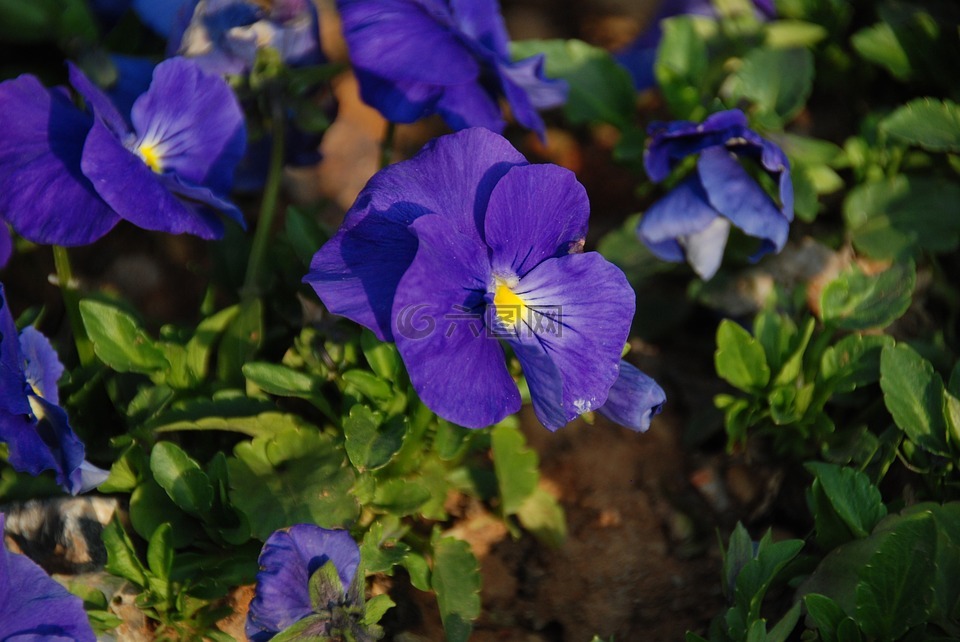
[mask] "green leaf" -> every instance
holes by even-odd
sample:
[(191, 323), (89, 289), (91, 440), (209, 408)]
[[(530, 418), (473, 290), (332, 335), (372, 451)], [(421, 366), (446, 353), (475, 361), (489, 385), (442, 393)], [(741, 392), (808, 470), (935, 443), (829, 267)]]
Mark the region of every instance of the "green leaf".
[(388, 610), (397, 604), (392, 600), (388, 594), (381, 594), (372, 597), (366, 601), (362, 623), (367, 626), (377, 624)]
[(820, 486), (837, 515), (857, 538), (865, 537), (870, 534), (876, 525), (887, 513), (879, 491), (866, 474), (854, 469), (821, 462), (812, 462), (804, 465), (815, 477), (814, 484)]
[(341, 604), (344, 600), (346, 594), (336, 566), (333, 561), (329, 560), (310, 575), (308, 585), (309, 595), (314, 612), (322, 612), (329, 609), (331, 604)]
[(909, 56), (899, 41), (896, 34), (891, 26), (882, 22), (860, 30), (854, 34), (851, 41), (855, 49), (863, 58), (887, 68), (890, 73), (900, 80), (908, 79), (912, 73)]
[(396, 380), (401, 364), (400, 358), (395, 345), (378, 340), (371, 331), (364, 329), (361, 335), (361, 348), (368, 363), (375, 374), (384, 380), (392, 382)]
[(911, 177), (901, 174), (890, 180), (864, 184), (852, 190), (844, 203), (844, 217), (854, 245), (858, 251), (878, 259), (890, 259), (918, 254), (922, 250), (933, 252), (946, 252), (955, 250), (960, 244), (960, 217), (956, 216), (956, 203), (960, 201), (960, 184), (939, 178)]
[(936, 530), (934, 521), (929, 513), (922, 513), (902, 520), (886, 534), (867, 564), (859, 572), (859, 581), (856, 587), (856, 619), (863, 632), (875, 639), (896, 640), (911, 627), (924, 621), (930, 611), (933, 595), (934, 554), (936, 543)]
[(376, 402), (384, 402), (392, 400), (394, 396), (393, 390), (390, 384), (368, 371), (364, 370), (354, 369), (343, 373), (341, 378), (370, 400)]
[(523, 435), (516, 427), (500, 424), (491, 431), (492, 450), (495, 472), (499, 487), (503, 514), (508, 515), (516, 513), (536, 488), (539, 480), (538, 466), (539, 458), (535, 452), (527, 448)]
[(705, 113), (701, 97), (701, 91), (707, 91), (708, 56), (706, 42), (697, 29), (695, 19), (688, 16), (677, 16), (660, 22), (663, 34), (658, 47), (654, 67), (655, 76), (666, 100), (675, 116), (682, 119), (699, 120)]
[(746, 563), (737, 577), (734, 590), (736, 608), (745, 623), (752, 622), (760, 618), (760, 607), (767, 591), (779, 573), (792, 559), (798, 555), (804, 544), (803, 540), (787, 540), (772, 542), (768, 534), (760, 542), (755, 558)]
[(784, 49), (800, 47), (810, 47), (827, 37), (828, 33), (821, 25), (799, 20), (776, 20), (765, 24), (765, 46), (776, 49)]
[(722, 576), (724, 580), (722, 587), (725, 596), (729, 599), (733, 598), (736, 580), (744, 566), (755, 557), (753, 542), (748, 532), (742, 523), (738, 521), (730, 537), (727, 549), (723, 554)]
[(363, 405), (355, 405), (350, 409), (349, 416), (343, 419), (343, 428), (347, 454), (352, 464), (359, 470), (375, 470), (388, 464), (401, 447), (406, 434), (408, 425), (405, 418), (388, 421), (384, 426), (381, 416)]
[(324, 634), (330, 620), (329, 612), (322, 614), (313, 614), (299, 620), (276, 635), (270, 638), (272, 642), (335, 642), (335, 639)]
[(147, 560), (150, 571), (155, 576), (163, 580), (169, 579), (174, 559), (174, 551), (171, 539), (171, 523), (165, 523), (155, 530), (148, 543)]
[(947, 426), (943, 411), (944, 405), (944, 389), (941, 377), (924, 358), (906, 344), (900, 344), (885, 347), (881, 353), (880, 384), (884, 397), (884, 402), (898, 427), (903, 430), (911, 441), (928, 451), (936, 454), (949, 455), (950, 451), (947, 442)]
[(948, 100), (940, 101), (933, 98), (917, 98), (896, 110), (880, 123), (880, 129), (893, 138), (936, 152), (960, 152), (960, 105)]
[(763, 347), (749, 333), (736, 323), (725, 318), (720, 324), (717, 331), (717, 347), (714, 360), (717, 374), (732, 385), (746, 392), (761, 391), (770, 381), (770, 370), (767, 364)]
[(214, 347), (229, 324), (235, 319), (240, 309), (237, 304), (220, 311), (205, 319), (198, 325), (194, 334), (186, 344), (186, 364), (196, 379), (201, 380), (206, 377), (209, 359)]
[(744, 57), (741, 67), (730, 78), (726, 87), (734, 101), (747, 100), (755, 105), (757, 118), (769, 127), (777, 127), (793, 119), (804, 106), (812, 89), (814, 71), (813, 54), (806, 48), (780, 49), (755, 48)]
[(289, 206), (286, 211), (285, 222), (285, 231), (286, 239), (291, 245), (298, 258), (304, 266), (309, 266), (313, 256), (317, 250), (327, 239), (327, 235), (323, 233), (318, 224), (315, 217), (295, 206)]
[(916, 271), (912, 261), (894, 263), (888, 270), (873, 276), (867, 276), (857, 266), (853, 266), (826, 285), (821, 295), (821, 314), (825, 324), (848, 330), (861, 330), (885, 327), (904, 314), (910, 305), (916, 281)]
[(823, 354), (817, 376), (818, 383), (827, 381), (835, 392), (851, 392), (859, 387), (878, 382), (880, 375), (880, 356), (883, 349), (895, 341), (888, 335), (865, 335), (853, 334), (844, 337), (833, 346), (828, 347)]
[(263, 339), (264, 332), (263, 305), (261, 299), (253, 298), (242, 302), (236, 315), (226, 325), (217, 352), (217, 368), (219, 378), (233, 385), (242, 384), (242, 368), (258, 351)]
[(118, 515), (115, 514), (111, 521), (103, 528), (102, 538), (107, 554), (108, 560), (105, 568), (109, 573), (128, 580), (142, 588), (147, 586), (146, 570), (137, 557), (132, 543), (120, 523)]
[(381, 509), (395, 515), (405, 515), (412, 514), (422, 507), (432, 496), (431, 490), (424, 479), (416, 478), (409, 479), (399, 478), (393, 478), (376, 484), (372, 503)]
[(786, 642), (788, 637), (796, 627), (801, 614), (802, 603), (797, 600), (790, 609), (765, 636), (765, 642)]
[(171, 442), (161, 441), (155, 445), (150, 455), (150, 468), (157, 483), (164, 489), (175, 504), (188, 513), (198, 516), (210, 510), (213, 497), (213, 489), (208, 478), (199, 465), (180, 448)]
[(628, 72), (614, 61), (610, 53), (605, 50), (575, 39), (563, 40), (519, 40), (511, 43), (511, 54), (514, 59), (528, 58), (541, 53), (546, 55), (545, 72), (548, 77), (563, 79), (569, 84), (569, 91), (564, 111), (568, 119), (574, 124), (585, 123), (607, 122), (623, 129), (632, 123), (635, 112), (635, 91)]
[(537, 539), (551, 547), (558, 548), (564, 543), (567, 535), (567, 527), (563, 508), (551, 494), (538, 486), (524, 501), (516, 512), (517, 517), (524, 528), (533, 534)]
[(172, 527), (171, 533), (172, 545), (175, 549), (184, 547), (194, 542), (203, 532), (197, 521), (189, 516), (172, 501), (169, 496), (151, 477), (139, 485), (132, 493), (130, 499), (130, 521), (136, 532), (145, 539), (149, 540), (164, 523), (170, 523)]
[(358, 506), (350, 491), (354, 481), (354, 473), (345, 463), (343, 452), (329, 436), (310, 429), (288, 429), (269, 438), (261, 437), (238, 444), (234, 449), (235, 458), (227, 459), (231, 485), (230, 497), (231, 503), (249, 519), (253, 536), (264, 540), (275, 530), (298, 523), (314, 523), (326, 528), (342, 528), (351, 525), (357, 516)]
[(803, 597), (808, 615), (813, 622), (820, 638), (824, 642), (838, 642), (836, 631), (842, 621), (847, 617), (843, 610), (829, 597), (815, 593), (809, 593)]
[(447, 537), (437, 540), (434, 547), (434, 561), (432, 577), (432, 588), (436, 593), (442, 621), (448, 642), (467, 642), (472, 630), (472, 621), (480, 615), (480, 580), (479, 565), (468, 544), (462, 540)]
[(132, 492), (140, 481), (142, 472), (147, 465), (147, 459), (141, 447), (136, 444), (132, 444), (123, 453), (113, 464), (110, 469), (110, 476), (98, 486), (98, 490), (103, 493)]
[(287, 397), (309, 398), (317, 394), (320, 382), (312, 376), (282, 365), (265, 362), (251, 362), (242, 365), (242, 371), (247, 380), (269, 394)]
[(170, 367), (162, 351), (146, 333), (142, 331), (134, 317), (111, 305), (86, 298), (78, 304), (86, 331), (94, 345), (94, 350), (97, 355), (106, 365), (119, 372), (127, 372), (150, 373)]

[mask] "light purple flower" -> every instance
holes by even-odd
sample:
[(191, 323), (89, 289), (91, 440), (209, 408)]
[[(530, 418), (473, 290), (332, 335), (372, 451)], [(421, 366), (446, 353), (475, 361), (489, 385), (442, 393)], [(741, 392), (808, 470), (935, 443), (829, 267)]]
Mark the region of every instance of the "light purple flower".
[[(786, 242), (793, 215), (793, 190), (788, 159), (778, 147), (748, 128), (745, 115), (738, 109), (711, 114), (703, 123), (680, 121), (651, 124), (644, 161), (648, 176), (655, 182), (663, 181), (682, 160), (691, 155), (698, 154), (696, 169), (669, 193), (648, 209), (638, 227), (638, 235), (656, 256), (667, 261), (687, 261), (702, 279), (710, 279), (719, 268), (731, 225), (762, 241), (754, 260), (767, 253), (780, 251)], [(779, 204), (771, 198), (741, 164), (741, 159), (753, 159), (778, 185)]]
[(0, 85), (0, 215), (20, 234), (33, 242), (68, 246), (88, 244), (105, 235), (121, 218), (148, 230), (193, 234), (205, 238), (219, 238), (224, 232), (220, 213), (244, 225), (240, 211), (225, 199), (231, 185), (233, 171), (245, 148), (245, 128), (239, 104), (222, 78), (203, 73), (194, 63), (178, 57), (157, 65), (150, 88), (133, 103), (129, 122), (100, 90), (76, 67), (70, 66), (70, 83), (86, 102), (87, 112), (75, 107), (64, 88), (45, 89), (34, 76), (25, 75)]
[(652, 418), (661, 412), (663, 405), (666, 401), (666, 394), (656, 381), (626, 361), (621, 361), (619, 375), (609, 392), (606, 403), (597, 411), (608, 419), (635, 431), (644, 432), (649, 428)]
[[(0, 542), (0, 640), (15, 642), (95, 642), (96, 638), (83, 607), (83, 602), (47, 575), (43, 569), (24, 555), (12, 553)], [(0, 513), (0, 541), (3, 535), (5, 516)]]
[(544, 123), (536, 110), (559, 106), (566, 100), (567, 83), (543, 77), (543, 55), (513, 62), (508, 51), (508, 37), (496, 0), (338, 0), (346, 40), (363, 99), (376, 108), (390, 121), (408, 123), (438, 112), (454, 130), (478, 126), (501, 132), (505, 125), (499, 103), (501, 97), (506, 98), (515, 119), (522, 125), (544, 135)]
[(58, 484), (66, 491), (75, 494), (92, 489), (104, 480), (108, 474), (84, 461), (85, 447), (70, 427), (66, 413), (59, 405), (57, 383), (64, 369), (53, 347), (41, 333), (30, 326), (18, 333), (6, 300), (4, 289), (0, 283), (0, 387), (0, 442), (7, 444), (9, 449), (8, 462), (16, 470), (36, 476), (47, 470), (53, 471)]
[(304, 280), (312, 285), (328, 308), (371, 329), (381, 339), (395, 341), (417, 392), (426, 405), (445, 419), (472, 428), (491, 425), (520, 409), (521, 395), (508, 369), (502, 342), (509, 346), (522, 365), (537, 416), (546, 427), (554, 431), (582, 413), (602, 407), (620, 372), (620, 355), (634, 314), (635, 296), (622, 272), (595, 252), (581, 253), (590, 211), (586, 193), (571, 171), (552, 165), (530, 165), (505, 139), (486, 129), (474, 128), (431, 141), (416, 157), (384, 169), (369, 181), (334, 237), (318, 251)]
[(275, 532), (266, 540), (260, 555), (255, 596), (251, 603), (246, 625), (246, 633), (251, 642), (263, 642), (272, 638), (278, 633), (317, 612), (311, 596), (310, 583), (311, 576), (328, 562), (332, 562), (337, 570), (344, 595), (353, 581), (360, 562), (359, 548), (348, 532), (343, 530), (329, 530), (310, 524), (299, 524)]

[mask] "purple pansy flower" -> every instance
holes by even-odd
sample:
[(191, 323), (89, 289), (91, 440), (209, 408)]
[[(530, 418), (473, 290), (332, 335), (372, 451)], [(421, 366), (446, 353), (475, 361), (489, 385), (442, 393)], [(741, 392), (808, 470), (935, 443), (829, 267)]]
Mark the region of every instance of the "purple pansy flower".
[(329, 530), (310, 524), (300, 524), (274, 532), (266, 541), (260, 554), (255, 597), (251, 602), (246, 625), (246, 633), (251, 642), (264, 642), (284, 630), (318, 612), (310, 588), (311, 576), (330, 561), (335, 567), (342, 587), (340, 593), (344, 594), (353, 582), (360, 562), (359, 548), (348, 532), (343, 530)]
[(501, 339), (514, 351), (524, 369), (536, 414), (545, 426), (554, 431), (582, 413), (602, 407), (620, 372), (620, 355), (634, 314), (635, 296), (622, 272), (595, 252), (581, 253), (590, 211), (586, 193), (571, 171), (552, 165), (530, 165), (501, 135), (476, 127), (431, 141), (416, 157), (383, 169), (369, 181), (333, 238), (316, 253), (305, 281), (311, 284), (328, 308), (371, 329), (380, 339), (395, 341), (417, 392), (427, 406), (449, 421), (473, 428), (491, 425), (520, 409), (521, 395), (508, 369)]
[[(8, 640), (12, 642), (95, 642), (96, 638), (83, 607), (83, 602), (50, 577), (42, 568), (24, 555), (12, 553), (0, 541), (0, 640)], [(5, 516), (0, 512), (0, 540), (3, 536)]]
[[(664, 180), (681, 160), (699, 152), (695, 171), (649, 209), (638, 226), (638, 235), (656, 256), (667, 261), (687, 261), (702, 279), (710, 279), (719, 267), (731, 225), (762, 241), (753, 259), (771, 252), (779, 252), (785, 244), (793, 216), (793, 190), (788, 159), (779, 147), (748, 128), (745, 115), (737, 109), (712, 114), (702, 123), (679, 121), (651, 124), (644, 160), (648, 175), (655, 183)], [(739, 162), (743, 157), (752, 159), (777, 183), (779, 204), (773, 200)]]
[(59, 405), (57, 383), (64, 369), (53, 347), (41, 333), (30, 326), (18, 333), (6, 301), (4, 289), (0, 283), (0, 387), (0, 442), (7, 444), (9, 449), (8, 462), (16, 470), (36, 476), (46, 470), (52, 470), (59, 485), (71, 495), (90, 490), (106, 479), (107, 473), (84, 461), (85, 447), (70, 427), (66, 413)]
[(292, 67), (323, 64), (326, 60), (320, 48), (317, 10), (311, 0), (274, 0), (267, 9), (259, 3), (248, 0), (192, 0), (189, 23), (175, 27), (171, 35), (169, 47), (171, 52), (195, 59), (206, 72), (224, 75), (249, 73), (253, 68), (258, 50), (267, 47), (276, 49), (285, 63)]
[(513, 62), (508, 51), (508, 37), (496, 0), (338, 0), (346, 40), (363, 99), (376, 108), (390, 121), (408, 123), (438, 112), (455, 131), (477, 125), (500, 133), (505, 125), (498, 99), (505, 97), (516, 121), (543, 136), (545, 125), (536, 110), (559, 106), (566, 100), (567, 83), (543, 77), (543, 55)]
[(664, 390), (650, 377), (628, 362), (621, 361), (619, 375), (609, 392), (606, 402), (598, 409), (599, 413), (614, 422), (636, 431), (645, 432), (649, 427), (653, 417), (661, 412), (666, 396)]
[(224, 198), (231, 185), (233, 171), (245, 148), (245, 128), (241, 109), (224, 79), (203, 73), (195, 63), (177, 57), (157, 65), (150, 88), (133, 103), (129, 122), (106, 96), (75, 66), (70, 66), (70, 83), (85, 101), (88, 111), (77, 109), (64, 88), (45, 89), (34, 76), (24, 75), (0, 85), (0, 215), (20, 234), (33, 242), (68, 246), (88, 244), (103, 236), (122, 218), (145, 229), (217, 238), (224, 234), (219, 212), (243, 225), (242, 214)]

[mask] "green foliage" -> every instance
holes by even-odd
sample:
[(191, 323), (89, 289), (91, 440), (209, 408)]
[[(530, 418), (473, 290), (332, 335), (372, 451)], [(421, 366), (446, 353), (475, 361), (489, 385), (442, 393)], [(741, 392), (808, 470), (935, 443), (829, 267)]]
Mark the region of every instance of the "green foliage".
[(910, 305), (916, 281), (916, 272), (912, 261), (894, 263), (890, 268), (871, 277), (854, 265), (828, 284), (821, 295), (821, 310), (824, 323), (845, 330), (866, 330), (872, 328), (884, 328), (904, 314)]
[(447, 537), (435, 541), (431, 586), (436, 593), (443, 625), (447, 640), (451, 642), (466, 642), (472, 630), (472, 621), (480, 614), (480, 578), (478, 562), (465, 541)]
[(809, 50), (800, 48), (782, 49), (768, 49), (756, 48), (745, 56), (739, 69), (729, 77), (725, 88), (733, 102), (744, 100), (752, 103), (756, 121), (770, 128), (781, 127), (792, 120), (805, 105), (812, 88), (814, 69), (813, 56)]
[(673, 113), (678, 119), (699, 120), (705, 113), (701, 98), (701, 88), (706, 83), (708, 70), (707, 48), (704, 38), (697, 28), (699, 23), (695, 17), (679, 16), (662, 21), (663, 36), (658, 47), (654, 70), (656, 78), (665, 98)]
[(918, 98), (897, 109), (880, 123), (880, 129), (888, 135), (898, 140), (935, 152), (960, 152), (960, 105), (948, 100), (940, 101), (929, 98)]

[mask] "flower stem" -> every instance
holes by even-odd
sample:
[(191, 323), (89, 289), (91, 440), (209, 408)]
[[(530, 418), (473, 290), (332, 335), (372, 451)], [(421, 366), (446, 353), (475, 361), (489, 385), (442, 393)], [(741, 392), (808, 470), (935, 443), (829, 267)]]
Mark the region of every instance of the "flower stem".
[(275, 99), (271, 122), (272, 140), (268, 173), (261, 203), (242, 293), (244, 298), (259, 296), (261, 285), (261, 274), (274, 220), (283, 172), (285, 150), (283, 112), (282, 106)]
[(393, 151), (396, 127), (395, 123), (391, 121), (388, 121), (386, 130), (381, 144), (380, 169), (384, 168), (391, 164), (393, 157)]
[(73, 276), (69, 256), (66, 247), (54, 245), (53, 254), (57, 276), (64, 302), (67, 315), (72, 329), (80, 363), (83, 366), (89, 365), (94, 359), (93, 345), (88, 336), (85, 329), (79, 307), (80, 294)]

